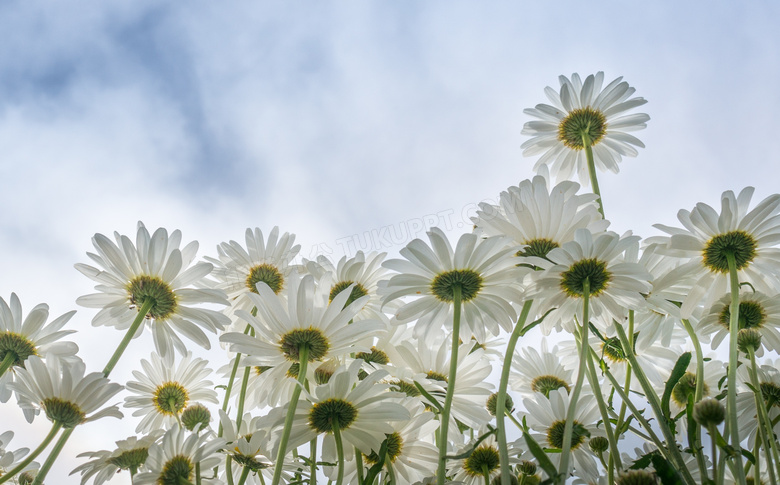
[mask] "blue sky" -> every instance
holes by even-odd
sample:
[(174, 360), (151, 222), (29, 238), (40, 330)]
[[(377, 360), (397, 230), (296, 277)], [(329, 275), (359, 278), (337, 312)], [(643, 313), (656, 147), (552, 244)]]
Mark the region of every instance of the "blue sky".
[[(201, 241), (201, 255), (214, 255), (217, 242), (242, 238), (245, 227), (280, 228), (297, 234), (304, 257), (329, 249), (339, 258), (351, 237), (392, 227), (419, 235), (430, 220), (451, 221), (453, 238), (467, 228), (463, 216), (481, 200), (495, 200), (500, 191), (532, 175), (533, 160), (521, 157), (523, 109), (545, 101), (544, 86), (557, 87), (558, 74), (605, 72), (608, 80), (622, 75), (649, 103), (641, 108), (651, 116), (648, 129), (637, 134), (647, 145), (636, 159), (623, 159), (621, 173), (600, 175), (607, 215), (615, 231), (652, 235), (651, 223), (676, 224), (676, 212), (702, 201), (716, 206), (721, 191), (756, 186), (755, 202), (778, 190), (778, 158), (774, 150), (780, 106), (780, 39), (775, 29), (780, 17), (778, 2), (549, 2), (396, 1), (392, 2), (80, 2), (79, 8), (67, 3), (11, 0), (0, 4), (0, 154), (0, 205), (0, 296), (18, 293), (26, 310), (40, 302), (50, 302), (54, 316), (75, 308), (74, 298), (91, 291), (91, 284), (71, 266), (84, 261), (94, 232), (132, 234), (139, 219), (152, 228), (182, 229), (185, 241)], [(110, 329), (90, 329), (91, 310), (80, 309), (73, 321), (89, 369), (99, 370), (112, 349), (95, 348), (94, 339), (119, 339)], [(394, 253), (409, 240), (398, 235), (385, 250)]]

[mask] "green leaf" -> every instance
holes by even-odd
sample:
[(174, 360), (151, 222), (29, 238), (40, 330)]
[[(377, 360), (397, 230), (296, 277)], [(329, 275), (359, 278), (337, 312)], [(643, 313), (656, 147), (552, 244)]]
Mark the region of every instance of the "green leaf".
[(418, 390), (431, 404), (433, 406), (437, 409), (439, 413), (443, 413), (443, 408), (441, 404), (429, 393), (424, 389), (422, 385), (415, 381), (414, 380), (414, 384)]
[(679, 473), (660, 453), (656, 453), (651, 458), (652, 463), (658, 477), (661, 481), (661, 485), (685, 485)]
[[(671, 421), (670, 401), (673, 389), (684, 375), (691, 360), (691, 352), (684, 352), (678, 359), (668, 380), (667, 380), (662, 398), (662, 412), (666, 419)], [(703, 378), (703, 376), (697, 376), (697, 378)]]
[(545, 452), (529, 433), (525, 432), (523, 435), (527, 445), (532, 454), (537, 460), (540, 466), (550, 478), (558, 477), (558, 472), (554, 465)]

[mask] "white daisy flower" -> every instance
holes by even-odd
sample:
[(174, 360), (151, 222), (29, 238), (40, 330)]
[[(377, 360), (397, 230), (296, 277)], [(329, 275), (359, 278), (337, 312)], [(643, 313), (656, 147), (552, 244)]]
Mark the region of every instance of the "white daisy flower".
[(512, 240), (512, 244), (522, 246), (516, 255), (526, 258), (531, 257), (545, 258), (548, 252), (566, 242), (573, 240), (575, 231), (581, 228), (589, 229), (593, 234), (605, 231), (609, 224), (598, 211), (597, 198), (595, 194), (576, 194), (580, 187), (576, 182), (564, 181), (549, 190), (546, 174), (536, 176), (531, 180), (525, 180), (501, 193), (498, 206), (481, 203), (476, 217), (471, 218), (474, 224), (488, 236), (508, 235)]
[(388, 391), (391, 385), (379, 382), (388, 375), (385, 371), (380, 370), (368, 375), (361, 381), (358, 376), (361, 365), (361, 361), (354, 361), (348, 366), (341, 366), (326, 384), (315, 387), (305, 400), (298, 403), (287, 449), (293, 449), (316, 438), (320, 434), (325, 434), (325, 446), (333, 446), (333, 427), (336, 423), (346, 446), (353, 446), (366, 455), (378, 450), (388, 434), (395, 432), (390, 421), (405, 421), (411, 418), (409, 410), (397, 401), (403, 394)]
[[(81, 263), (75, 265), (77, 270), (99, 283), (95, 288), (99, 293), (82, 296), (76, 302), (82, 306), (101, 309), (92, 320), (93, 326), (107, 325), (122, 329), (129, 328), (141, 309), (151, 304), (146, 314), (146, 323), (152, 333), (156, 350), (163, 356), (175, 349), (183, 355), (187, 352), (186, 347), (179, 337), (179, 332), (205, 349), (211, 348), (209, 339), (200, 327), (214, 333), (230, 322), (226, 316), (214, 310), (198, 308), (191, 306), (202, 303), (229, 305), (222, 290), (195, 288), (212, 269), (212, 264), (201, 262), (192, 265), (199, 245), (194, 241), (180, 250), (181, 232), (177, 230), (170, 234), (163, 228), (159, 228), (151, 236), (143, 224), (139, 221), (135, 245), (127, 236), (114, 233), (115, 243), (102, 234), (97, 234), (91, 239), (98, 254), (86, 253), (101, 269)], [(140, 327), (134, 338), (141, 335)]]
[(515, 353), (512, 362), (512, 374), (510, 374), (510, 381), (511, 388), (526, 397), (532, 397), (538, 392), (548, 396), (551, 391), (562, 388), (569, 392), (574, 385), (574, 370), (564, 366), (557, 345), (550, 352), (546, 338), (542, 338), (540, 351), (533, 347), (526, 347)]
[[(29, 452), (29, 448), (20, 448), (14, 451), (9, 451), (8, 446), (14, 435), (14, 431), (7, 431), (0, 434), (0, 477), (4, 475), (18, 466)], [(40, 466), (37, 462), (33, 461), (19, 471), (18, 478), (26, 472), (37, 470)]]
[[(748, 386), (751, 382), (748, 368), (750, 364), (740, 366), (737, 370), (738, 384), (738, 393), (736, 399), (737, 406), (736, 411), (739, 417), (740, 437), (747, 439), (748, 446), (752, 449), (758, 436), (758, 422), (757, 410), (753, 392)], [(760, 389), (764, 402), (768, 409), (768, 418), (774, 421), (780, 414), (780, 371), (777, 366), (780, 365), (780, 359), (773, 361), (769, 360), (767, 364), (757, 366), (757, 375)], [(780, 423), (775, 426), (776, 434), (780, 429)]]
[(223, 458), (216, 452), (225, 447), (225, 441), (220, 438), (215, 438), (209, 434), (189, 433), (176, 423), (164, 435), (161, 443), (156, 443), (150, 446), (145, 464), (145, 471), (136, 475), (133, 481), (133, 485), (150, 485), (165, 484), (194, 483), (196, 464), (200, 463), (200, 468), (203, 473), (200, 481), (205, 485), (219, 485), (221, 480), (208, 478), (210, 468), (217, 467)]
[(391, 277), (380, 289), (386, 303), (407, 296), (417, 297), (414, 301), (404, 304), (396, 313), (397, 320), (402, 323), (417, 319), (414, 336), (428, 340), (445, 328), (452, 328), (453, 314), (453, 289), (457, 284), (461, 289), (462, 313), (460, 338), (467, 339), (474, 335), (478, 341), (485, 341), (487, 332), (497, 336), (500, 327), (510, 332), (517, 316), (510, 303), (522, 300), (519, 285), (527, 269), (515, 266), (516, 260), (513, 256), (519, 248), (508, 246), (508, 239), (504, 237), (481, 238), (475, 234), (465, 234), (461, 236), (454, 251), (442, 229), (433, 228), (427, 233), (431, 243), (431, 247), (418, 238), (399, 251), (407, 260), (396, 259), (386, 260), (383, 265), (399, 273)]
[[(534, 436), (538, 443), (544, 447), (559, 449), (563, 447), (564, 430), (569, 403), (569, 395), (564, 388), (549, 392), (549, 399), (539, 392), (532, 398), (527, 398), (523, 400), (527, 412), (525, 416), (529, 427), (533, 430), (542, 434)], [(588, 447), (588, 439), (601, 434), (597, 428), (596, 423), (600, 420), (600, 416), (595, 397), (592, 395), (582, 394), (576, 406), (571, 444), (571, 455), (573, 459), (574, 472), (577, 476), (587, 479), (594, 479), (600, 475), (596, 456)], [(555, 466), (559, 468), (561, 453), (549, 453), (548, 456)], [(517, 446), (524, 448), (522, 437)], [(571, 470), (558, 470), (562, 473), (567, 473)]]
[(255, 332), (254, 336), (236, 332), (227, 332), (220, 337), (220, 341), (228, 343), (231, 351), (253, 356), (255, 363), (274, 368), (282, 366), (288, 370), (291, 363), (297, 363), (303, 345), (308, 349), (308, 363), (346, 355), (352, 352), (370, 350), (359, 343), (385, 327), (380, 321), (364, 320), (349, 323), (370, 297), (363, 296), (344, 308), (350, 292), (342, 291), (329, 303), (330, 288), (316, 285), (313, 276), (308, 275), (301, 277), (292, 273), (288, 279), (289, 289), (286, 301), (275, 294), (271, 288), (263, 282), (257, 284), (258, 293), (247, 293), (248, 297), (257, 309), (257, 317), (244, 310), (237, 310), (236, 314), (251, 325)]
[(156, 429), (167, 428), (179, 420), (181, 413), (191, 404), (204, 401), (218, 403), (217, 395), (213, 388), (213, 384), (208, 378), (213, 371), (206, 367), (209, 361), (199, 358), (194, 358), (189, 351), (176, 366), (172, 353), (163, 357), (156, 353), (152, 353), (151, 362), (144, 359), (140, 360), (143, 372), (135, 370), (133, 374), (137, 381), (129, 381), (126, 386), (131, 395), (125, 398), (125, 408), (138, 408), (132, 416), (143, 416), (135, 432), (150, 432)]
[[(381, 297), (377, 293), (379, 281), (386, 277), (389, 271), (381, 265), (387, 253), (380, 253), (372, 252), (366, 255), (360, 250), (353, 258), (342, 257), (335, 266), (327, 257), (319, 256), (316, 261), (305, 261), (305, 266), (308, 271), (320, 280), (322, 280), (320, 284), (330, 284), (330, 290), (329, 299), (332, 300), (338, 293), (351, 286), (351, 293), (345, 305), (348, 305), (358, 298), (368, 294), (369, 298), (365, 305), (355, 316), (355, 320), (371, 319), (382, 320), (388, 320), (382, 309)], [(392, 305), (386, 310), (394, 310), (396, 305)], [(327, 283), (322, 279), (330, 275)]]
[(645, 302), (642, 294), (650, 290), (650, 275), (641, 265), (624, 261), (623, 252), (638, 242), (638, 236), (626, 235), (622, 237), (611, 231), (593, 235), (586, 229), (577, 229), (573, 240), (550, 251), (547, 256), (550, 261), (538, 260), (538, 264), (547, 270), (536, 279), (532, 297), (543, 300), (542, 310), (553, 309), (541, 324), (542, 330), (548, 335), (553, 327), (574, 331), (574, 316), (583, 321), (583, 300), (585, 279), (589, 281), (590, 319), (593, 323), (624, 320), (626, 309), (643, 308)]
[(286, 280), (294, 268), (292, 262), (300, 250), (300, 245), (294, 245), (295, 235), (286, 232), (280, 236), (278, 227), (274, 227), (269, 234), (267, 241), (259, 228), (252, 229), (248, 228), (245, 233), (246, 249), (237, 241), (224, 242), (217, 246), (218, 259), (208, 257), (204, 258), (215, 264), (212, 274), (219, 282), (218, 287), (224, 289), (232, 302), (231, 312), (236, 309), (252, 310), (253, 302), (246, 298), (247, 293), (257, 292), (256, 285), (261, 281), (267, 284), (275, 294), (280, 294), (286, 286)]
[(670, 235), (648, 238), (648, 242), (662, 244), (662, 253), (687, 260), (675, 272), (691, 277), (693, 286), (682, 302), (681, 316), (688, 319), (697, 305), (711, 306), (718, 297), (729, 292), (727, 253), (733, 253), (740, 283), (750, 283), (754, 290), (774, 295), (780, 287), (780, 248), (776, 247), (780, 237), (780, 194), (769, 196), (752, 209), (748, 210), (754, 189), (748, 186), (737, 196), (731, 191), (724, 192), (721, 197), (721, 211), (720, 215), (711, 207), (703, 203), (698, 203), (692, 211), (679, 210), (678, 217), (684, 229), (657, 224), (653, 226)]
[(46, 324), (49, 313), (49, 306), (43, 303), (35, 306), (24, 318), (20, 301), (16, 294), (12, 293), (10, 299), (10, 305), (0, 296), (0, 402), (7, 402), (11, 395), (9, 384), (13, 381), (14, 367), (23, 367), (25, 361), (29, 356), (36, 355), (45, 359), (49, 354), (62, 358), (74, 357), (78, 350), (78, 346), (73, 342), (60, 340), (65, 336), (75, 332), (75, 330), (61, 330), (76, 312), (68, 312)]
[[(761, 335), (761, 345), (756, 352), (757, 356), (763, 356), (763, 348), (780, 352), (780, 299), (777, 295), (771, 297), (748, 289), (741, 292), (739, 298), (739, 329), (752, 328), (758, 330)], [(716, 349), (729, 334), (731, 295), (727, 294), (711, 307), (708, 312), (698, 323), (698, 328), (703, 336), (712, 338), (712, 350)]]
[(570, 79), (559, 75), (560, 93), (550, 87), (545, 88), (545, 93), (552, 105), (540, 104), (531, 109), (525, 109), (524, 113), (539, 119), (525, 123), (522, 134), (533, 136), (521, 145), (524, 156), (542, 155), (535, 164), (536, 171), (544, 164), (549, 164), (556, 180), (568, 180), (575, 172), (583, 185), (588, 184), (588, 166), (583, 150), (588, 146), (592, 147), (595, 165), (599, 170), (617, 173), (623, 156), (635, 157), (638, 153), (635, 147), (645, 147), (640, 140), (629, 133), (646, 127), (649, 116), (643, 113), (625, 114), (630, 110), (646, 103), (642, 97), (631, 97), (636, 90), (619, 77), (602, 88), (605, 73), (600, 72), (587, 76), (583, 83), (576, 72)]
[[(449, 474), (453, 476), (453, 481), (467, 485), (483, 485), (485, 481), (486, 472), (491, 482), (500, 476), (500, 456), (497, 442), (494, 434), (491, 434), (478, 445), (467, 458), (459, 460), (452, 460), (451, 465), (448, 470)], [(520, 461), (513, 457), (520, 454), (518, 451), (513, 449), (513, 445), (509, 444), (511, 466)], [(461, 454), (472, 448), (474, 444), (467, 444), (459, 450), (457, 454)]]
[(44, 411), (48, 419), (64, 428), (72, 428), (82, 423), (96, 420), (108, 416), (123, 418), (122, 414), (115, 405), (110, 406), (98, 411), (108, 400), (122, 390), (122, 386), (116, 383), (112, 383), (99, 372), (95, 372), (85, 375), (86, 366), (80, 359), (63, 361), (50, 357), (45, 365), (38, 356), (30, 356), (25, 363), (25, 368), (17, 369), (16, 381), (8, 385), (18, 394), (20, 408), (39, 409)]
[(157, 442), (164, 432), (160, 430), (154, 430), (149, 435), (139, 438), (134, 436), (123, 440), (116, 441), (116, 447), (113, 451), (105, 450), (78, 454), (79, 458), (86, 457), (91, 459), (75, 468), (70, 474), (81, 473), (81, 485), (83, 485), (94, 477), (93, 485), (101, 485), (110, 480), (123, 470), (129, 471), (132, 477), (143, 466), (148, 455), (148, 450), (151, 445)]
[[(679, 380), (673, 389), (670, 401), (670, 407), (673, 413), (676, 414), (684, 410), (687, 405), (689, 396), (695, 393), (697, 379), (696, 368), (696, 360), (694, 357), (687, 367), (686, 372)], [(726, 365), (722, 361), (712, 358), (715, 356), (712, 355), (705, 357), (704, 366), (704, 373), (703, 398), (718, 396), (721, 392), (720, 386), (726, 375)], [(672, 369), (670, 367), (660, 380), (653, 382), (659, 396), (663, 395), (665, 384), (668, 379)]]

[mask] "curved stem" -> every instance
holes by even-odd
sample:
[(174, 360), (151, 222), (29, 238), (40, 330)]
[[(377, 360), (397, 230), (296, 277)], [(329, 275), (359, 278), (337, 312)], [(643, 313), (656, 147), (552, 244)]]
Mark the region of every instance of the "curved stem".
[(239, 485), (244, 485), (250, 472), (250, 468), (245, 466), (242, 471), (242, 473), (239, 479), (238, 484)]
[(606, 405), (602, 396), (603, 396), (593, 360), (591, 354), (588, 350), (590, 349), (589, 342), (584, 342), (587, 347), (585, 352), (588, 366), (588, 379), (597, 400), (598, 407), (601, 415), (610, 448), (609, 463), (611, 465), (606, 467), (608, 471), (608, 483), (613, 483), (614, 469), (612, 463), (616, 467), (618, 472), (622, 472), (623, 468), (619, 450)]
[[(777, 441), (774, 437), (773, 427), (768, 415), (760, 385), (757, 372), (757, 366), (755, 358), (755, 352), (753, 348), (748, 348), (748, 354), (751, 365), (749, 372), (751, 383), (753, 387), (754, 398), (757, 409), (757, 415), (759, 424), (758, 429), (766, 455), (768, 472), (770, 477), (770, 481), (772, 485), (776, 485), (775, 467), (777, 463), (775, 462), (778, 458)], [(757, 466), (756, 475), (758, 477), (759, 468)], [(768, 434), (772, 434), (771, 440)], [(756, 452), (756, 460), (759, 456)]]
[(7, 351), (0, 365), (0, 377), (13, 365), (16, 360), (17, 356), (16, 354), (10, 351)]
[[(241, 353), (236, 353), (235, 361), (231, 371), (227, 387), (226, 388), (222, 409), (225, 412), (227, 412), (228, 405), (237, 372), (242, 355)], [(218, 437), (222, 437), (224, 431), (220, 420), (218, 431)], [(249, 333), (251, 328), (251, 324), (247, 324), (244, 331), (245, 335)], [(256, 307), (254, 310), (256, 313)]]
[(727, 402), (727, 418), (729, 422), (729, 431), (732, 446), (736, 451), (732, 457), (735, 467), (735, 478), (740, 485), (746, 484), (742, 459), (736, 403), (738, 352), (737, 344), (739, 328), (739, 283), (734, 253), (726, 252), (729, 269), (731, 297), (730, 308), (729, 336), (729, 352)]
[(62, 427), (62, 424), (58, 422), (54, 422), (50, 431), (39, 446), (14, 468), (0, 477), (0, 483), (3, 483), (15, 476), (34, 460), (50, 443)]
[(509, 458), (506, 434), (505, 411), (508, 382), (516, 345), (531, 309), (532, 299), (524, 303), (520, 316), (507, 344), (496, 402), (496, 419), (498, 434), (497, 439), (498, 439), (501, 473), (501, 485), (511, 485), (511, 473), (509, 465)]
[(438, 465), (437, 470), (436, 480), (437, 485), (443, 485), (445, 480), (446, 468), (446, 459), (448, 439), (448, 432), (452, 400), (454, 393), (458, 360), (459, 335), (462, 289), (458, 284), (453, 286), (453, 320), (452, 343), (449, 373), (447, 383), (447, 389), (444, 406), (440, 416), (439, 447)]
[(302, 388), (305, 382), (308, 363), (309, 348), (304, 344), (299, 350), (299, 370), (298, 381), (299, 385), (295, 386), (290, 401), (283, 431), (279, 444), (272, 485), (279, 485), (281, 478), (284, 460), (287, 453), (287, 446), (298, 402)]
[(104, 377), (108, 377), (132, 339), (133, 339), (139, 327), (143, 322), (147, 314), (154, 304), (154, 300), (149, 298), (144, 301), (135, 319), (126, 333), (123, 339), (106, 365), (103, 371)]
[(343, 444), (337, 415), (332, 417), (332, 428), (336, 446), (338, 465), (338, 471), (336, 485), (342, 485), (344, 476), (344, 455)]
[(574, 419), (576, 408), (585, 378), (585, 373), (589, 359), (586, 353), (590, 347), (588, 343), (588, 334), (590, 287), (589, 277), (583, 281), (583, 318), (579, 333), (580, 337), (579, 346), (579, 367), (574, 389), (570, 396), (567, 412), (562, 443), (562, 450), (560, 463), (558, 483), (564, 483), (569, 474), (569, 466)]
[(686, 483), (691, 484), (696, 484), (685, 464), (679, 449), (676, 444), (676, 440), (667, 423), (667, 419), (663, 413), (659, 397), (638, 362), (631, 346), (621, 325), (613, 321), (613, 325), (626, 355), (639, 382), (656, 418), (657, 425), (660, 427), (666, 442), (666, 447), (669, 451), (672, 464), (681, 474)]
[[(712, 459), (713, 465), (718, 463), (717, 455), (718, 451), (717, 441), (716, 437), (717, 429), (714, 424), (710, 424), (707, 428), (710, 435), (711, 440), (712, 452)], [(718, 479), (718, 468), (720, 468), (716, 465), (713, 468), (713, 482), (716, 484), (722, 483)]]
[[(700, 342), (690, 322), (686, 319), (681, 319), (682, 323), (694, 347), (696, 355), (696, 373), (694, 402), (697, 403), (703, 398), (704, 376), (704, 358)], [(697, 422), (687, 424), (695, 426), (695, 442), (690, 444), (694, 451), (701, 476), (706, 480), (707, 476), (707, 468), (701, 441), (701, 425)]]
[(39, 470), (33, 482), (33, 485), (42, 485), (43, 481), (62, 450), (70, 435), (75, 428), (67, 428), (62, 434), (60, 438), (50, 452), (46, 460)]
[(605, 216), (602, 199), (597, 178), (592, 148), (589, 142), (584, 139), (583, 138), (588, 166), (589, 176), (593, 191), (598, 197), (599, 211), (604, 218)]

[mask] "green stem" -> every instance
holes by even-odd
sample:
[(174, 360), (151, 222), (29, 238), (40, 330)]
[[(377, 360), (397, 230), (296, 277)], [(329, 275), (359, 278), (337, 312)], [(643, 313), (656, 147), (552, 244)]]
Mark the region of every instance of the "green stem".
[(726, 255), (729, 267), (731, 298), (729, 332), (730, 337), (729, 350), (727, 401), (727, 417), (729, 421), (731, 444), (737, 452), (731, 457), (734, 461), (737, 482), (741, 485), (746, 485), (742, 459), (736, 403), (738, 352), (737, 344), (739, 328), (739, 281), (734, 254), (728, 251)]
[(39, 470), (34, 480), (32, 485), (42, 485), (45, 478), (51, 468), (58, 457), (69, 437), (75, 428), (68, 428), (61, 434), (60, 438), (50, 452), (46, 460)]
[(484, 485), (490, 485), (490, 476), (488, 468), (486, 464), (482, 464), (482, 473), (484, 480)]
[[(634, 343), (633, 341), (634, 335), (634, 310), (629, 310), (628, 315), (628, 320), (629, 324), (628, 335), (630, 343), (633, 347)], [(622, 401), (616, 427), (619, 431), (621, 429), (627, 409), (627, 403)], [(626, 372), (625, 383), (623, 387), (626, 394), (630, 393), (631, 375), (630, 363), (626, 362)]]
[(626, 356), (631, 364), (634, 373), (643, 390), (656, 418), (656, 421), (662, 432), (671, 456), (671, 461), (673, 466), (678, 469), (686, 483), (691, 484), (695, 483), (689, 471), (685, 465), (681, 454), (676, 444), (676, 440), (667, 423), (667, 419), (663, 413), (659, 398), (655, 390), (652, 386), (638, 362), (631, 346), (621, 325), (613, 321), (613, 326), (616, 330), (618, 336)]
[(338, 416), (334, 415), (332, 418), (332, 426), (333, 434), (336, 446), (338, 466), (336, 485), (342, 485), (344, 476), (344, 455), (343, 444), (338, 420)]
[[(718, 449), (716, 436), (717, 430), (716, 425), (712, 424), (707, 425), (709, 435), (711, 439), (712, 453), (712, 459), (713, 465), (718, 463)], [(713, 482), (716, 484), (720, 484), (718, 477), (718, 466), (714, 465), (713, 468)]]
[(393, 468), (392, 460), (388, 452), (385, 459), (385, 464), (387, 471), (388, 485), (396, 485), (396, 479), (395, 472)]
[(147, 314), (154, 304), (154, 300), (148, 297), (144, 302), (139, 310), (137, 315), (121, 342), (105, 367), (103, 371), (104, 377), (108, 377), (131, 341), (135, 335), (139, 327), (143, 322)]
[(229, 454), (227, 454), (226, 461), (226, 473), (227, 485), (234, 485), (233, 473), (232, 468), (232, 456)]
[(362, 453), (356, 448), (355, 448), (356, 472), (357, 479), (358, 481), (358, 485), (363, 485), (364, 481), (363, 472), (363, 468)]
[(557, 483), (564, 484), (569, 474), (569, 466), (574, 419), (576, 411), (576, 407), (585, 379), (585, 373), (587, 366), (588, 358), (586, 353), (590, 347), (588, 343), (590, 292), (590, 285), (589, 278), (585, 278), (583, 282), (583, 319), (579, 333), (580, 337), (579, 346), (579, 367), (574, 389), (570, 395), (566, 418), (562, 443), (562, 450)]
[(295, 386), (290, 401), (283, 431), (279, 444), (272, 485), (279, 485), (280, 481), (285, 457), (287, 453), (287, 446), (298, 402), (302, 388), (305, 382), (308, 363), (309, 349), (307, 345), (302, 345), (299, 349), (299, 370), (298, 381), (299, 385)]
[(500, 458), (501, 476), (501, 485), (511, 485), (511, 473), (509, 465), (509, 457), (507, 444), (505, 416), (506, 396), (511, 366), (517, 342), (521, 335), (524, 326), (532, 305), (532, 299), (524, 303), (520, 316), (507, 344), (496, 402), (496, 420), (498, 432), (498, 441)]
[(201, 477), (200, 462), (198, 462), (195, 467), (196, 483), (196, 485), (201, 485)]
[(21, 462), (17, 466), (0, 477), (0, 483), (3, 483), (10, 479), (19, 473), (37, 457), (49, 444), (62, 427), (62, 424), (58, 422), (54, 422), (50, 431), (41, 444)]
[(458, 360), (459, 333), (461, 310), (461, 302), (462, 288), (457, 284), (453, 286), (453, 320), (452, 343), (449, 372), (447, 384), (447, 391), (445, 399), (444, 407), (440, 416), (439, 449), (438, 463), (436, 479), (437, 479), (437, 485), (443, 485), (445, 481), (448, 437), (448, 432), (450, 417), (451, 406), (454, 393)]
[(602, 199), (599, 187), (592, 149), (590, 143), (583, 139), (588, 166), (589, 176), (593, 191), (598, 197), (599, 211), (604, 218), (605, 216)]
[(515, 425), (519, 430), (523, 431), (524, 429), (524, 427), (522, 425), (511, 413), (507, 413), (506, 415)]
[[(775, 468), (780, 462), (777, 445), (777, 441), (774, 437), (773, 427), (769, 419), (761, 390), (757, 372), (757, 366), (755, 358), (755, 352), (753, 348), (748, 348), (748, 354), (751, 364), (749, 371), (750, 378), (753, 388), (754, 398), (758, 413), (758, 430), (766, 454), (768, 471), (770, 476), (770, 480), (772, 485), (776, 484)], [(756, 475), (758, 475), (759, 468), (757, 466)], [(758, 459), (758, 453), (755, 458)], [(770, 440), (769, 434), (772, 435)]]
[(619, 450), (606, 405), (602, 396), (603, 396), (593, 360), (589, 351), (590, 349), (589, 342), (585, 341), (584, 344), (587, 348), (585, 357), (588, 365), (588, 378), (598, 405), (602, 420), (609, 444), (610, 448), (609, 462), (610, 466), (607, 467), (608, 473), (608, 483), (613, 483), (614, 471), (615, 466), (618, 472), (622, 472), (623, 468)]
[[(704, 378), (704, 358), (700, 342), (690, 322), (686, 319), (682, 319), (682, 324), (686, 331), (694, 346), (696, 357), (696, 373), (694, 402), (697, 403), (702, 400), (703, 396)], [(701, 440), (701, 425), (697, 422), (687, 424), (695, 426), (695, 442), (690, 444), (694, 451), (701, 476), (706, 480), (707, 478), (707, 468)]]
[(310, 465), (309, 463), (310, 471), (310, 478), (309, 485), (316, 485), (317, 475), (316, 477), (317, 471), (316, 457), (317, 455), (317, 439), (316, 437), (310, 441)]
[[(231, 373), (226, 390), (224, 399), (222, 407), (222, 410), (227, 413), (229, 399), (232, 393), (232, 389), (242, 355), (241, 353), (237, 353), (236, 355), (234, 364), (232, 368)], [(218, 431), (218, 437), (222, 437), (224, 431), (220, 420)], [(244, 331), (245, 335), (249, 333), (251, 328), (251, 324), (247, 324)]]
[(238, 484), (239, 485), (244, 485), (250, 472), (250, 468), (245, 466), (242, 471), (242, 473), (239, 479)]
[(0, 363), (0, 377), (13, 365), (16, 360), (17, 356), (14, 352), (7, 351), (3, 359), (2, 363)]

